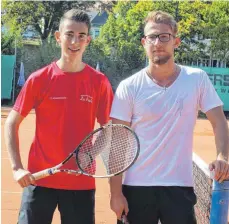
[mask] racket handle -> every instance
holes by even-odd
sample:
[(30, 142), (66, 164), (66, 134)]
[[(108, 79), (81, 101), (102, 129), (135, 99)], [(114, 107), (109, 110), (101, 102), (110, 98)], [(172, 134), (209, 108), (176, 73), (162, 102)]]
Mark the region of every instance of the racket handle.
[(37, 180), (44, 178), (53, 174), (54, 173), (50, 170), (52, 169), (46, 169), (41, 171), (40, 171), (32, 174), (36, 181)]
[(121, 219), (122, 224), (129, 224), (129, 223), (125, 214), (122, 214)]

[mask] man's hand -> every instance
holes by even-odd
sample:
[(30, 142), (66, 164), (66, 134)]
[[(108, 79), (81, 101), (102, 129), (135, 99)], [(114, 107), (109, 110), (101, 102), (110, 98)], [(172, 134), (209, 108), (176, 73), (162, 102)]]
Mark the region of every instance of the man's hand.
[(228, 126), (227, 121), (224, 115), (222, 106), (218, 106), (206, 112), (207, 117), (211, 123), (214, 133), (217, 152), (217, 160), (213, 161), (209, 166), (210, 171), (214, 171), (214, 179), (220, 182), (220, 183), (224, 180), (229, 178), (229, 166), (228, 162), (229, 148), (229, 137)]
[(33, 176), (29, 171), (22, 169), (17, 169), (19, 170), (14, 170), (13, 172), (14, 180), (19, 183), (22, 188), (23, 186), (23, 188), (28, 186), (32, 184), (35, 184), (35, 180)]
[(111, 209), (114, 211), (118, 219), (121, 220), (121, 217), (123, 213), (123, 211), (126, 216), (127, 216), (128, 212), (129, 212), (128, 205), (127, 201), (123, 194), (118, 194), (120, 195), (111, 195), (110, 204)]
[(223, 181), (228, 179), (229, 181), (229, 165), (227, 161), (218, 159), (219, 160), (216, 160), (209, 164), (209, 167), (210, 171), (214, 171), (214, 179), (221, 183), (222, 181), (223, 183)]

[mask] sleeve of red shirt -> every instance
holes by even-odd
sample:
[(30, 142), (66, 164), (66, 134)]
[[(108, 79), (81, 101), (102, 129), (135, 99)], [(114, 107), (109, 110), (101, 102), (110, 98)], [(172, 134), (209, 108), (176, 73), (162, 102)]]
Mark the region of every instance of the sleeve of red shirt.
[(111, 107), (113, 99), (113, 91), (111, 85), (109, 81), (105, 76), (104, 79), (103, 78), (101, 89), (99, 103), (97, 114), (97, 121), (102, 125), (106, 124), (109, 120), (110, 119), (110, 115)]
[(12, 108), (24, 117), (26, 117), (31, 110), (32, 109), (35, 107), (38, 101), (38, 93), (39, 91), (38, 82), (37, 78), (32, 75), (27, 79), (27, 80), (19, 94), (17, 98), (14, 107)]

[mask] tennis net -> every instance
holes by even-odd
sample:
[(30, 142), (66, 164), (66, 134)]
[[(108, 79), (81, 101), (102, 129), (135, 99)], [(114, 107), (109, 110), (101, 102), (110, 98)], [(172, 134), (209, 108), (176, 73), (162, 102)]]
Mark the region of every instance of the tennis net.
[(194, 183), (194, 187), (195, 193), (197, 197), (197, 203), (195, 206), (195, 211), (197, 220), (197, 224), (228, 224), (228, 215), (229, 193), (229, 181), (226, 181), (221, 184), (215, 181), (212, 181), (209, 169), (207, 164), (199, 157), (194, 153), (193, 156), (193, 167)]

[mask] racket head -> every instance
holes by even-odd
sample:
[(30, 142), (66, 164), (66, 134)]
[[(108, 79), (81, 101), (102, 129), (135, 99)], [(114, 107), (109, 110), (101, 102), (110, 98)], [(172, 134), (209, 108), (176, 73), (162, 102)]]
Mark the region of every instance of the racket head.
[(75, 151), (76, 155), (76, 162), (79, 169), (85, 175), (97, 178), (105, 178), (115, 176), (120, 174), (124, 172), (135, 163), (139, 155), (140, 149), (140, 143), (138, 138), (136, 134), (132, 129), (127, 126), (120, 124), (110, 124), (99, 128), (94, 131), (84, 139)]

